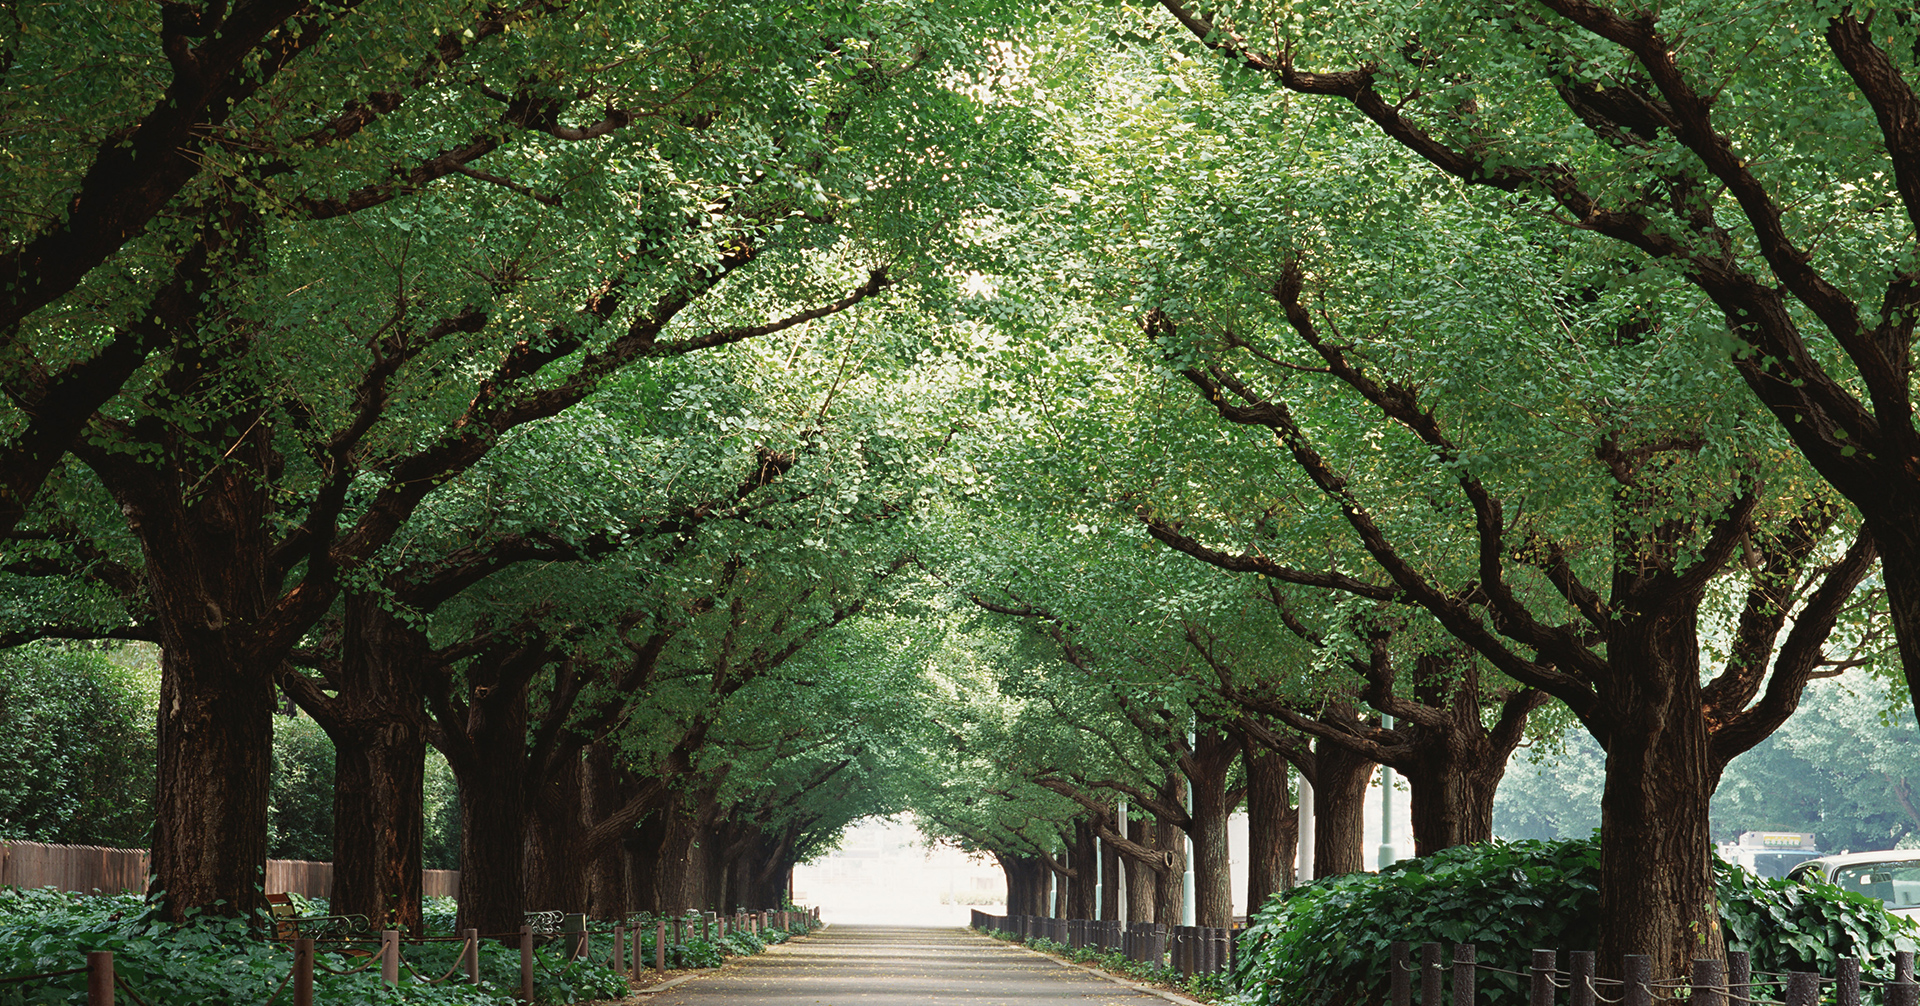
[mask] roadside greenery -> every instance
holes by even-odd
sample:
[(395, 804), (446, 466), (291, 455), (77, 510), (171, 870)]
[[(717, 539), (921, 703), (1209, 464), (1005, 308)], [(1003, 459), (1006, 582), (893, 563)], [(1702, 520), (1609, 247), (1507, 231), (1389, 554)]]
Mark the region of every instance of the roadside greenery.
[[(1527, 992), (1524, 974), (1531, 949), (1585, 950), (1595, 947), (1600, 849), (1594, 839), (1559, 842), (1502, 842), (1458, 848), (1395, 864), (1376, 874), (1350, 874), (1311, 882), (1272, 902), (1250, 922), (1236, 974), (1244, 1006), (1346, 1006), (1385, 1001), (1390, 981), (1391, 943), (1474, 943), (1482, 969), (1478, 985), (1490, 1006), (1525, 1003)], [(1715, 864), (1719, 912), (1729, 949), (1750, 952), (1754, 972), (1812, 970), (1831, 975), (1837, 957), (1857, 956), (1868, 974), (1891, 978), (1895, 951), (1914, 949), (1920, 928), (1885, 911), (1881, 902), (1826, 885), (1813, 887), (1760, 879), (1724, 862)]]
[(0, 651), (0, 839), (131, 848), (144, 847), (152, 821), (154, 695), (132, 669), (113, 662), (105, 650), (82, 644), (43, 643)]

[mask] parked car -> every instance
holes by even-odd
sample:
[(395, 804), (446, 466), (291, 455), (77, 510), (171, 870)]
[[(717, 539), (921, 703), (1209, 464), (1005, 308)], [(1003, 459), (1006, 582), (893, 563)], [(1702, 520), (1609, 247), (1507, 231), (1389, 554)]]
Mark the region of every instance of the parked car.
[(1807, 861), (1794, 868), (1788, 875), (1790, 879), (1803, 883), (1822, 881), (1834, 884), (1845, 890), (1877, 898), (1884, 902), (1888, 910), (1899, 914), (1920, 916), (1920, 849), (1863, 852), (1828, 856)]
[(1816, 847), (1814, 833), (1746, 831), (1735, 842), (1716, 845), (1715, 850), (1722, 858), (1763, 878), (1776, 879), (1786, 877), (1794, 866), (1823, 855)]

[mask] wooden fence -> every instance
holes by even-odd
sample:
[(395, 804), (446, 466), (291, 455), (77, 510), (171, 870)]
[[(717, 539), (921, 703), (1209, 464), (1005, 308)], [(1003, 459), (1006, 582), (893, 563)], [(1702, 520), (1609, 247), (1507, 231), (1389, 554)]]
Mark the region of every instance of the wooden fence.
[[(82, 893), (145, 892), (151, 863), (147, 851), (86, 846), (47, 845), (27, 842), (0, 842), (0, 886), (28, 888), (50, 887)], [(333, 871), (330, 863), (293, 860), (267, 860), (265, 884), (266, 893), (288, 892), (323, 897), (330, 895)], [(457, 896), (458, 870), (424, 870), (422, 887), (424, 896)]]

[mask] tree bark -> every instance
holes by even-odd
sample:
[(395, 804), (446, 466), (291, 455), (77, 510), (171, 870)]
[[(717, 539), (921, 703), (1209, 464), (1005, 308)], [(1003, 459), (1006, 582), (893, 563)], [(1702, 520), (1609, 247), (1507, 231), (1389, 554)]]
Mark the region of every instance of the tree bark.
[(1194, 854), (1195, 925), (1225, 929), (1231, 926), (1233, 915), (1230, 860), (1227, 835), (1228, 818), (1232, 808), (1226, 786), (1228, 774), (1241, 746), (1238, 739), (1218, 729), (1208, 729), (1197, 735), (1192, 756), (1182, 762), (1191, 782), (1192, 801), (1190, 834)]
[(339, 663), (325, 680), (337, 693), (330, 697), (290, 675), (288, 691), (328, 734), (335, 746), (334, 845), (330, 909), (339, 914), (356, 914), (417, 936), (422, 932), (420, 905), (422, 885), (421, 853), (426, 722), (419, 676), (432, 657), (426, 636), (387, 611), (373, 595), (349, 594), (343, 600)]
[(1283, 756), (1275, 752), (1258, 749), (1251, 741), (1242, 748), (1248, 777), (1247, 811), (1250, 847), (1247, 898), (1249, 914), (1257, 913), (1273, 895), (1286, 891), (1294, 885), (1299, 819), (1290, 791), (1289, 764)]
[(260, 884), (267, 853), (267, 814), (275, 682), (284, 655), (258, 652), (252, 633), (268, 609), (268, 504), (263, 473), (278, 462), (265, 431), (243, 414), (227, 422), (231, 451), (208, 468), (205, 459), (150, 466), (93, 449), (81, 452), (120, 506), (143, 551), (153, 613), (161, 646), (162, 683), (156, 733), (157, 765), (151, 868), (164, 919), (183, 922), (190, 911), (241, 916), (266, 907)]
[(1701, 709), (1695, 599), (1626, 623), (1609, 638), (1609, 665), (1628, 671), (1605, 676), (1597, 687), (1607, 715), (1598, 738), (1607, 751), (1606, 782), (1602, 797), (1599, 955), (1603, 961), (1618, 962), (1625, 953), (1651, 955), (1655, 975), (1680, 973), (1691, 959), (1725, 955), (1712, 872), (1708, 809), (1714, 786), (1708, 758), (1708, 735)]
[(584, 831), (584, 775), (582, 759), (570, 756), (554, 766), (534, 784), (538, 789), (530, 794), (530, 814), (523, 847), (526, 902), (537, 910), (584, 914), (588, 909), (589, 861), (583, 859)]
[(1101, 868), (1100, 873), (1101, 895), (1099, 917), (1102, 921), (1117, 921), (1120, 917), (1121, 901), (1124, 896), (1120, 875), (1121, 869), (1120, 864), (1121, 858), (1117, 850), (1109, 842), (1099, 842)]
[[(1129, 861), (1127, 866), (1126, 893), (1129, 923), (1151, 923), (1163, 917), (1156, 913), (1161, 873), (1137, 862)], [(1145, 813), (1135, 808), (1128, 822), (1127, 836), (1132, 842), (1145, 847), (1156, 848), (1155, 827), (1147, 821)]]
[(1315, 750), (1314, 802), (1315, 826), (1314, 875), (1318, 878), (1364, 870), (1364, 798), (1376, 763), (1337, 744), (1321, 743)]
[[(627, 902), (626, 857), (621, 843), (617, 839), (591, 855), (589, 870), (588, 912), (595, 919), (613, 921), (623, 919), (628, 911)], [(605, 742), (589, 745), (585, 766), (584, 790), (588, 820), (603, 817), (622, 804), (620, 780), (613, 747)]]
[(1096, 917), (1095, 899), (1096, 881), (1095, 877), (1096, 845), (1091, 821), (1081, 818), (1075, 820), (1072, 839), (1069, 848), (1069, 864), (1075, 875), (1062, 880), (1069, 881), (1067, 905), (1065, 917), (1075, 919), (1092, 919)]
[[(1174, 824), (1156, 819), (1154, 830), (1154, 845), (1166, 853), (1169, 861), (1169, 868), (1156, 876), (1155, 897), (1155, 919), (1168, 926), (1181, 924), (1184, 914), (1185, 878), (1186, 860), (1185, 833)], [(1172, 782), (1172, 793), (1176, 800), (1184, 794), (1184, 779), (1175, 777)]]

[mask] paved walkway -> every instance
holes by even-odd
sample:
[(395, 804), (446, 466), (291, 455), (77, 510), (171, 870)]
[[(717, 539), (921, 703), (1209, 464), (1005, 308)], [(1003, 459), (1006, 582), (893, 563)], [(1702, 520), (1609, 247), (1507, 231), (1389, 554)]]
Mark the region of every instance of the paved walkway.
[(900, 1006), (938, 1003), (965, 1006), (1104, 1006), (1108, 1004), (1168, 1006), (1165, 1000), (1108, 982), (1040, 956), (961, 929), (860, 926), (831, 926), (826, 930), (730, 964), (724, 971), (701, 977), (644, 999), (651, 1006)]

